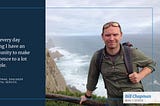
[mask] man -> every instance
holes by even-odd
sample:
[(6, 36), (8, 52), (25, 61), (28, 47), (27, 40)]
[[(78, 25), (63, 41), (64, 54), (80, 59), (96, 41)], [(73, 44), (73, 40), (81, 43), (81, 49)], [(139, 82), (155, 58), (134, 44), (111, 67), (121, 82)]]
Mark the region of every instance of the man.
[[(143, 91), (143, 87), (141, 81), (141, 80), (153, 71), (155, 70), (155, 64), (152, 59), (146, 56), (136, 48), (131, 48), (132, 50), (132, 57), (133, 73), (129, 74), (127, 72), (123, 57), (124, 49), (120, 42), (122, 38), (122, 34), (121, 27), (118, 22), (109, 22), (105, 24), (104, 25), (102, 31), (102, 38), (105, 44), (105, 46), (102, 53), (103, 53), (101, 69), (101, 71), (98, 71), (96, 61), (98, 53), (98, 51), (94, 54), (91, 61), (88, 75), (87, 88), (85, 95), (81, 96), (81, 99), (80, 104), (85, 101), (92, 96), (92, 92), (96, 89), (96, 84), (97, 84), (100, 73), (101, 73), (104, 81), (105, 87), (107, 90), (108, 100), (107, 104), (110, 106), (135, 106), (134, 104), (128, 104), (124, 105), (123, 102), (123, 92), (141, 92)], [(138, 67), (142, 68), (139, 72), (138, 68), (139, 69)], [(142, 104), (136, 104), (136, 106), (138, 106)]]

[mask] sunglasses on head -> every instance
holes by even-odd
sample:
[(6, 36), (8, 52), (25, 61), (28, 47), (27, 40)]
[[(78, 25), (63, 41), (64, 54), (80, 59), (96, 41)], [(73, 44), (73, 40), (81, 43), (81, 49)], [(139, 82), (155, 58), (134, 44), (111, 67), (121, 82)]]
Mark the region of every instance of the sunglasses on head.
[(108, 22), (110, 23), (106, 23), (103, 27), (103, 29), (105, 29), (111, 26), (116, 27), (120, 27), (119, 23), (117, 22)]

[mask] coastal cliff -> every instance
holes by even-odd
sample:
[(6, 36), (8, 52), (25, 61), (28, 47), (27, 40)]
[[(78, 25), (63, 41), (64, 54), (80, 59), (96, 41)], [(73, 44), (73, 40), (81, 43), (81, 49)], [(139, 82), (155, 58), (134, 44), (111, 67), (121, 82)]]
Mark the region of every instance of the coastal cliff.
[(65, 91), (67, 87), (66, 83), (63, 76), (62, 75), (57, 67), (55, 62), (50, 54), (48, 50), (46, 50), (46, 93), (50, 92)]

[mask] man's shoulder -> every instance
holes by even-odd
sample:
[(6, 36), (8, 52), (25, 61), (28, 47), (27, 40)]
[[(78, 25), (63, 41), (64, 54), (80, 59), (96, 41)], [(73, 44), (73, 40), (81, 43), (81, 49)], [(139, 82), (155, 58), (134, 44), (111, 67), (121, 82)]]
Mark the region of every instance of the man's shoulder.
[(92, 59), (94, 60), (98, 60), (96, 59), (98, 58), (103, 54), (104, 48), (100, 48), (102, 49), (99, 49), (93, 53)]
[(104, 50), (104, 48), (100, 48), (102, 49), (98, 49), (98, 50), (94, 52), (94, 56), (96, 56), (102, 54)]

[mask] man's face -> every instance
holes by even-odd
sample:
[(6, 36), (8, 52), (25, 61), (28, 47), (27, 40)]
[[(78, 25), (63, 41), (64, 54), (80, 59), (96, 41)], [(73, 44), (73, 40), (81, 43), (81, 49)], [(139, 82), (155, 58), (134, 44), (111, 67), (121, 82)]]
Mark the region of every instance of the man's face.
[(102, 38), (105, 44), (108, 49), (115, 49), (119, 47), (119, 44), (122, 38), (122, 34), (119, 28), (120, 27), (115, 27), (111, 26), (106, 29), (104, 29), (102, 36)]

